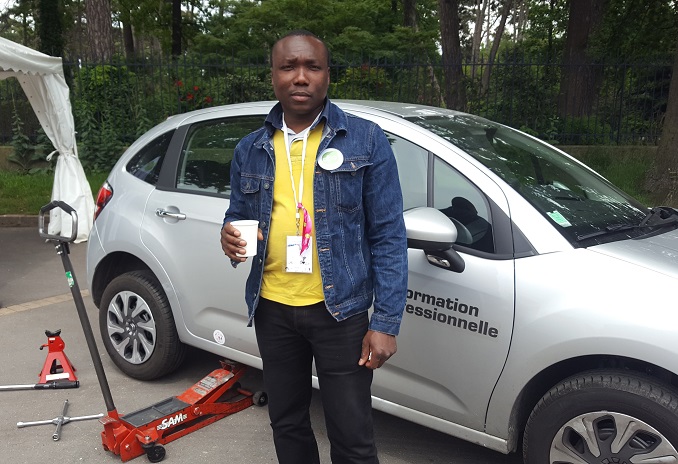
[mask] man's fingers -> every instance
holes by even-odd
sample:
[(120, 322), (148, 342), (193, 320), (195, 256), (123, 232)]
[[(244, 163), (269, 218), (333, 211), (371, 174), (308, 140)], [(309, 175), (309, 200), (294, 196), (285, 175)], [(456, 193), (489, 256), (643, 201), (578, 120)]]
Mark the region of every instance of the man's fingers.
[(362, 366), (367, 364), (366, 363), (369, 361), (371, 352), (370, 351), (370, 347), (368, 343), (366, 343), (366, 340), (363, 340), (361, 352), (361, 356), (358, 364)]
[(221, 231), (221, 235), (220, 240), (224, 254), (233, 260), (242, 262), (246, 260), (246, 258), (238, 255), (242, 255), (246, 252), (244, 248), (246, 242), (239, 238), (240, 232), (229, 223), (224, 225)]
[(362, 346), (361, 357), (359, 361), (359, 365), (363, 365), (371, 369), (377, 369), (384, 365), (389, 358), (396, 352), (397, 348), (395, 336), (369, 330), (363, 339)]
[(367, 363), (366, 362), (366, 367), (370, 369), (377, 369), (383, 365), (384, 361), (380, 358), (376, 356), (372, 353)]

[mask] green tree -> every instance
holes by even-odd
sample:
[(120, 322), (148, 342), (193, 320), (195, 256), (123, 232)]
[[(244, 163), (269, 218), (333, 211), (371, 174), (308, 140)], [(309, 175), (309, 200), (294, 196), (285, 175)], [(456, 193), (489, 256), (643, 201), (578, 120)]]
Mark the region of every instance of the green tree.
[(642, 61), (659, 57), (664, 58), (671, 55), (675, 39), (678, 34), (678, 3), (665, 0), (609, 0), (609, 5), (598, 32), (592, 38), (590, 45), (590, 54), (599, 59), (622, 59), (627, 62)]
[(554, 61), (562, 54), (564, 39), (568, 23), (568, 0), (528, 0), (528, 26), (521, 35), (521, 44), (527, 50), (544, 56), (547, 63)]
[(4, 12), (0, 13), (0, 35), (8, 39), (32, 48), (37, 48), (37, 40), (35, 30), (35, 22), (34, 18), (35, 6), (35, 0), (17, 0), (15, 4)]
[[(311, 2), (307, 0), (269, 0), (261, 2), (248, 0), (211, 0), (213, 13), (205, 21), (204, 28), (211, 33), (196, 36), (194, 51), (206, 56), (213, 55), (229, 56), (233, 53), (238, 58), (250, 58), (267, 59), (272, 45), (283, 34), (294, 29), (307, 29), (317, 34), (327, 42), (336, 61), (341, 61), (346, 57), (361, 54), (374, 57), (392, 57), (398, 54), (419, 53), (424, 48), (430, 53), (435, 53), (438, 34), (435, 0), (408, 0), (407, 5), (389, 0), (329, 0), (321, 2)], [(416, 28), (409, 25), (416, 18)], [(403, 28), (410, 30), (403, 33)]]

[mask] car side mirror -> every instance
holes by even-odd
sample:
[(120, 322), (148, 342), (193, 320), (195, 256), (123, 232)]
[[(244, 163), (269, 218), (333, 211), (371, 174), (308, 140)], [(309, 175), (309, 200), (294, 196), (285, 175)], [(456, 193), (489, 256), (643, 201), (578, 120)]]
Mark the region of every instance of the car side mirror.
[(418, 207), (403, 212), (406, 230), (408, 248), (420, 249), (424, 251), (429, 262), (435, 266), (456, 272), (462, 272), (465, 267), (465, 262), (458, 252), (452, 248), (457, 238), (457, 229), (451, 220), (436, 208)]

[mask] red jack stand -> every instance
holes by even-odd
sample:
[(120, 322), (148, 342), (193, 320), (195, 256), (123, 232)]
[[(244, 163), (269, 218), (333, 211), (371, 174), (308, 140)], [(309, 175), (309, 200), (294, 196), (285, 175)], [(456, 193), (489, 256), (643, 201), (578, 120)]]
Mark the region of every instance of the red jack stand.
[(107, 415), (99, 420), (105, 427), (101, 435), (104, 449), (120, 456), (124, 463), (145, 453), (150, 462), (159, 462), (166, 456), (163, 445), (255, 404), (261, 406), (267, 404), (267, 398), (264, 392), (252, 393), (241, 388), (238, 380), (247, 369), (244, 365), (228, 361), (221, 361), (222, 368), (215, 370), (178, 396), (169, 398), (146, 408), (121, 416), (114, 410), (109, 410)]
[(46, 330), (45, 333), (48, 338), (48, 343), (40, 346), (40, 350), (46, 347), (48, 348), (48, 353), (42, 370), (39, 375), (39, 384), (45, 384), (51, 381), (66, 379), (73, 381), (77, 380), (74, 367), (64, 352), (65, 344), (60, 335), (61, 331), (60, 329), (53, 332)]
[(52, 332), (46, 329), (45, 333), (48, 338), (48, 343), (40, 346), (40, 350), (48, 346), (48, 354), (42, 370), (39, 375), (39, 383), (35, 384), (21, 385), (12, 385), (0, 386), (0, 391), (23, 390), (68, 389), (79, 387), (79, 382), (74, 374), (75, 369), (72, 364), (63, 351), (65, 344), (60, 336), (61, 330)]

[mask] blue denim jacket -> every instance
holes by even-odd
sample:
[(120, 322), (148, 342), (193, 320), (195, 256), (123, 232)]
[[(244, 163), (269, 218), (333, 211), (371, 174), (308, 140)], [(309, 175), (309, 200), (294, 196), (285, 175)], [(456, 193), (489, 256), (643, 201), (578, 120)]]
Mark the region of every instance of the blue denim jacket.
[[(369, 329), (394, 335), (398, 334), (406, 299), (407, 279), (407, 243), (402, 211), (403, 204), (396, 163), (388, 141), (383, 132), (375, 123), (347, 114), (327, 100), (320, 119), (326, 122), (318, 153), (329, 147), (340, 150), (344, 158), (341, 166), (331, 172), (320, 168), (316, 162), (314, 180), (314, 238), (318, 255), (326, 308), (337, 321), (368, 310), (373, 303), (374, 309)], [(282, 109), (279, 103), (270, 112), (263, 127), (242, 139), (236, 148), (231, 166), (231, 188), (230, 205), (225, 215), (224, 223), (240, 219), (258, 219), (264, 238), (258, 245), (246, 286), (245, 300), (248, 306), (250, 326), (259, 300), (272, 208), (275, 166), (272, 134), (282, 126)]]

